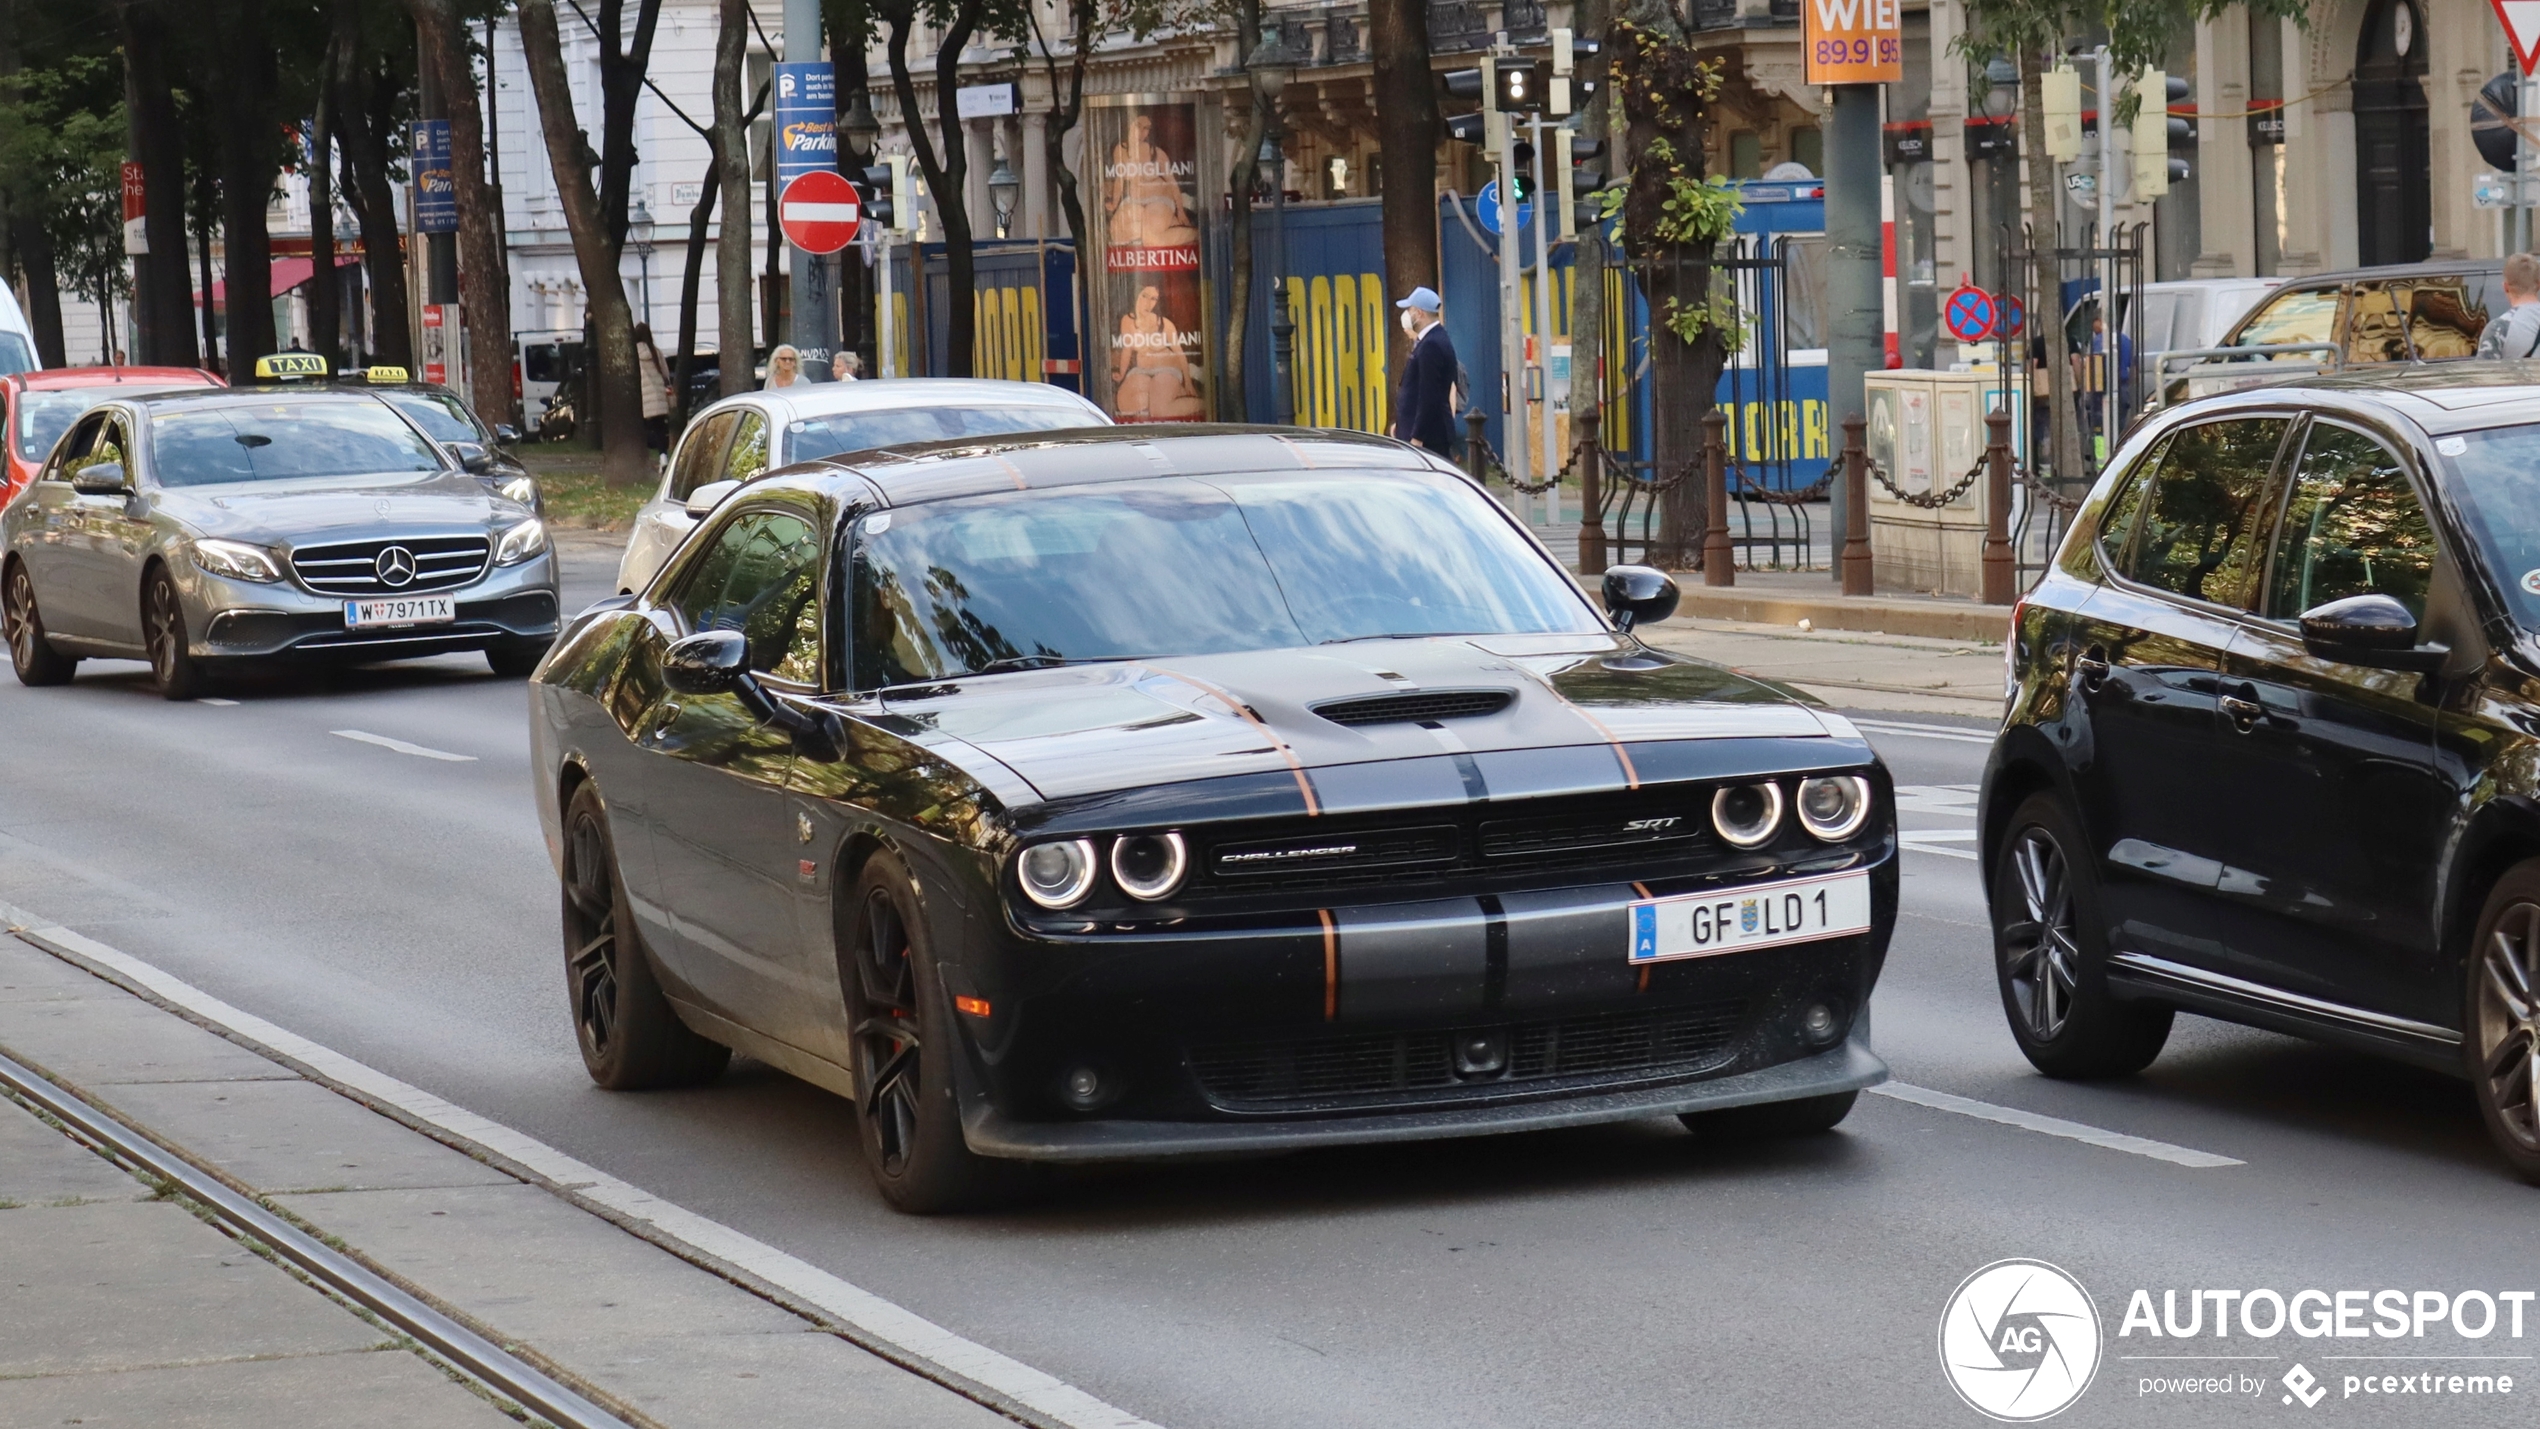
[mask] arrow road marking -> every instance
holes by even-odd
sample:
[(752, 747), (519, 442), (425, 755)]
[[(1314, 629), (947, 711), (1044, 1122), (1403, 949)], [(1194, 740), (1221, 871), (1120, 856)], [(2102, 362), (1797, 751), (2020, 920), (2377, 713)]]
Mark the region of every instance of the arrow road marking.
[(439, 750), (389, 737), (358, 730), (341, 729), (330, 732), (339, 737), (374, 745), (407, 755), (448, 762), (476, 762), (478, 757)]
[(2141, 1156), (2189, 1168), (2206, 1169), (2247, 1164), (2241, 1160), (1948, 1093), (1899, 1082), (1890, 1082), (1866, 1089), (1870, 1094)]

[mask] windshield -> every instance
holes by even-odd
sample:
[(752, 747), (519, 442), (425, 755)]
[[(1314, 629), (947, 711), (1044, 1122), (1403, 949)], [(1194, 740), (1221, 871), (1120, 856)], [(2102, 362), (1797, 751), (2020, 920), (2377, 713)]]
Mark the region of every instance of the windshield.
[(1098, 421), (1080, 408), (1050, 404), (1020, 404), (1008, 406), (920, 407), (838, 414), (801, 420), (791, 425), (791, 461), (802, 461), (896, 445), (1098, 425)]
[(2295, 343), (2333, 342), (2339, 290), (2332, 288), (2281, 293), (2249, 321), (2228, 346), (2260, 346)]
[(1599, 631), (1603, 625), (1567, 580), (1465, 481), (1440, 474), (1336, 471), (1311, 475), (1158, 480), (962, 498), (870, 515), (860, 524), (852, 595), (856, 684), (863, 689), (974, 673), (998, 664), (1239, 652), (1390, 635)]
[(41, 366), (30, 348), (26, 339), (16, 333), (0, 332), (0, 376), (40, 370)]
[(424, 391), (404, 390), (383, 392), (378, 395), (412, 420), (436, 440), (447, 442), (459, 441), (482, 442), (484, 437), (464, 406), (455, 396)]
[(2526, 629), (2540, 633), (2540, 485), (2531, 475), (2540, 462), (2540, 426), (2520, 426), (2447, 437), (2438, 441), (2438, 449), (2449, 457), (2453, 475), (2448, 492), (2501, 587), (2517, 621)]
[(163, 486), (434, 471), (445, 468), (438, 450), (384, 405), (366, 399), (282, 400), (153, 414), (150, 427), (154, 476)]
[(64, 390), (25, 392), (19, 397), (17, 421), (11, 437), (21, 458), (33, 463), (46, 459), (60, 438), (80, 415), (106, 400), (205, 385), (198, 383), (157, 385), (107, 384)]

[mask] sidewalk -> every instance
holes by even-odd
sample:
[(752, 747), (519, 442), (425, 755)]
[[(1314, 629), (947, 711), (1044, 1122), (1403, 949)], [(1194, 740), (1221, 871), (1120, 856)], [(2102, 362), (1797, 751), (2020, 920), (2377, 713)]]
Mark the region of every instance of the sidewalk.
[[(871, 1426), (978, 1429), (1054, 1419), (1005, 1413), (880, 1357), (737, 1272), (719, 1273), (587, 1208), (565, 1187), (517, 1169), (481, 1146), (469, 1153), (15, 937), (0, 936), (0, 1051), (356, 1260), (630, 1425)], [(0, 1424), (298, 1427), (512, 1425), (497, 1396), (252, 1246), (223, 1233), (182, 1196), (143, 1183), (8, 1096), (0, 1102)]]

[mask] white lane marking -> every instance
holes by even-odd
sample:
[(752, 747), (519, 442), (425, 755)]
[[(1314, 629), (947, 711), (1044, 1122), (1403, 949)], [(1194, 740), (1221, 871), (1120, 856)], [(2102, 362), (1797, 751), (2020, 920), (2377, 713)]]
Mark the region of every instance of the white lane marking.
[(1912, 841), (1957, 842), (1971, 841), (1979, 837), (1976, 829), (1916, 829), (1901, 831), (1900, 837)]
[(234, 699), (218, 697), (198, 696), (194, 702), (201, 705), (217, 707), (236, 707), (240, 702)]
[(393, 738), (358, 730), (341, 729), (330, 732), (336, 736), (385, 748), (402, 754), (449, 762), (476, 762), (477, 757), (439, 750)]
[(1979, 811), (1980, 786), (1970, 785), (1899, 785), (1894, 789), (1899, 812), (1925, 812), (1974, 818)]
[(2247, 1164), (2237, 1159), (1977, 1100), (1937, 1090), (1892, 1081), (1867, 1090), (1874, 1094), (1986, 1121), (1990, 1121), (2191, 1168), (2204, 1169)]
[(1048, 1374), (954, 1333), (896, 1304), (730, 1227), (641, 1190), (516, 1130), (454, 1104), (241, 1010), (129, 954), (7, 903), (0, 903), (0, 916), (19, 937), (68, 960), (111, 970), (170, 1004), (306, 1066), (319, 1075), (512, 1160), (554, 1184), (778, 1287), (907, 1361), (924, 1364), (1018, 1404), (1071, 1429), (1159, 1429), (1151, 1423)]
[(1991, 745), (1996, 737), (1992, 734), (1964, 728), (1868, 719), (1852, 715), (1852, 722), (1860, 729), (1871, 733)]
[(1900, 835), (1900, 843), (1903, 848), (1920, 853), (1931, 854), (1969, 861), (1981, 862), (1980, 856), (1973, 852), (1919, 842), (1910, 835)]

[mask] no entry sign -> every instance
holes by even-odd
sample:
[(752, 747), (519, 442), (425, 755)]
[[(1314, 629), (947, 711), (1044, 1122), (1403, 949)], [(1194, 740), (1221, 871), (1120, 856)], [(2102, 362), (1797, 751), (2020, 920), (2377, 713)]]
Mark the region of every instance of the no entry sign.
[(782, 191), (779, 206), (779, 224), (787, 240), (808, 254), (823, 255), (838, 252), (854, 240), (861, 218), (860, 204), (852, 185), (834, 170), (818, 170), (793, 179)]

